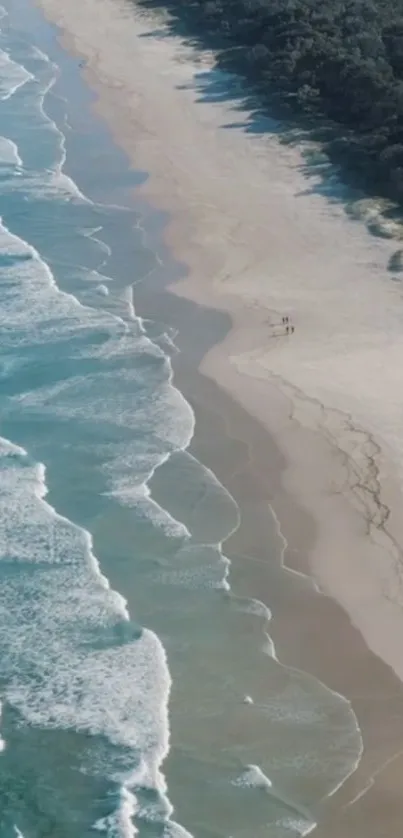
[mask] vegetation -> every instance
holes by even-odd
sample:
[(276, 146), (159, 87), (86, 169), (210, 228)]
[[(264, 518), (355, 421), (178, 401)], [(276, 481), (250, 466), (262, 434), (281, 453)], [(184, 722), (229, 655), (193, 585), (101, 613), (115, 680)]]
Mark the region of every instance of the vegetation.
[(178, 25), (216, 49), (219, 65), (242, 73), (252, 80), (262, 98), (310, 118), (337, 129), (330, 131), (330, 150), (361, 178), (378, 191), (399, 202), (403, 202), (403, 0), (139, 0), (145, 5), (160, 4), (169, 9)]

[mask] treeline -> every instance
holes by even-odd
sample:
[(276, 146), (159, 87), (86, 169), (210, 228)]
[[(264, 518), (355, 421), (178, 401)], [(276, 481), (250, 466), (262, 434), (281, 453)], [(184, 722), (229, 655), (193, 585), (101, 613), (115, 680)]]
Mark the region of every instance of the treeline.
[[(159, 5), (169, 9), (182, 29), (216, 48), (219, 65), (241, 72), (252, 80), (261, 97), (272, 102), (276, 99), (294, 111), (324, 123), (324, 117), (332, 136), (331, 151), (375, 189), (403, 203), (403, 0), (139, 0), (144, 5)], [(331, 131), (331, 126), (337, 126), (338, 131)]]

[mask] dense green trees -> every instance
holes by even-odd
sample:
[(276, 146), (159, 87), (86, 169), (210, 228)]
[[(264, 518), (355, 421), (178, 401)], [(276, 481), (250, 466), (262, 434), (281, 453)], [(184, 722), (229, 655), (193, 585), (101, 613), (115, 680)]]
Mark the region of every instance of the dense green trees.
[(167, 6), (182, 29), (215, 47), (220, 65), (236, 70), (249, 77), (258, 89), (260, 97), (311, 117), (318, 124), (318, 116), (326, 120), (331, 136), (330, 150), (376, 189), (399, 201), (403, 202), (403, 0), (140, 0), (143, 4)]

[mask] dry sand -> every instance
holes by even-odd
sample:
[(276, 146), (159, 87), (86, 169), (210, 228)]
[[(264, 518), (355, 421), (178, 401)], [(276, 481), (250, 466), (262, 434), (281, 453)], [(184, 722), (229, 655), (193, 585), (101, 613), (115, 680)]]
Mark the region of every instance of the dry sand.
[[(272, 503), (289, 542), (286, 562), (311, 573), (320, 585), (348, 614), (355, 631), (332, 600), (316, 596), (314, 605), (293, 604), (301, 633), (313, 641), (322, 622), (328, 631), (298, 652), (309, 670), (328, 675), (326, 682), (351, 698), (365, 733), (366, 763), (336, 801), (323, 833), (327, 838), (395, 834), (403, 816), (398, 779), (399, 752), (402, 748), (401, 684), (388, 666), (403, 680), (402, 630), (403, 626), (400, 504), (403, 469), (403, 308), (400, 282), (391, 280), (386, 267), (397, 243), (371, 237), (363, 223), (348, 219), (341, 204), (328, 202), (315, 188), (319, 178), (307, 177), (301, 149), (281, 145), (275, 131), (262, 134), (246, 131), (249, 116), (214, 94), (219, 75), (210, 71), (211, 55), (199, 54), (176, 38), (147, 34), (164, 25), (119, 0), (39, 0), (48, 17), (62, 27), (68, 45), (87, 60), (87, 77), (100, 96), (97, 106), (136, 166), (151, 174), (139, 191), (155, 206), (171, 212), (166, 237), (176, 257), (187, 265), (188, 275), (171, 289), (175, 295), (231, 313), (233, 327), (220, 344), (212, 346), (200, 363), (200, 380), (216, 406), (224, 397), (211, 390), (217, 383), (234, 401), (225, 429), (231, 435), (230, 416), (237, 427), (236, 435), (249, 453), (245, 467), (238, 467), (238, 487), (223, 465), (221, 475), (239, 499), (239, 475), (251, 472), (261, 488), (260, 498)], [(376, 775), (372, 792), (346, 809), (342, 808)], [(246, 420), (233, 418), (243, 409), (256, 420), (253, 433), (243, 430)], [(271, 433), (274, 449), (263, 453), (262, 427)], [(296, 331), (286, 336), (281, 317), (290, 316)], [(295, 654), (295, 643), (283, 641), (290, 662)], [(281, 461), (281, 482), (276, 475), (275, 450)], [(316, 525), (308, 537), (304, 529), (313, 518)]]

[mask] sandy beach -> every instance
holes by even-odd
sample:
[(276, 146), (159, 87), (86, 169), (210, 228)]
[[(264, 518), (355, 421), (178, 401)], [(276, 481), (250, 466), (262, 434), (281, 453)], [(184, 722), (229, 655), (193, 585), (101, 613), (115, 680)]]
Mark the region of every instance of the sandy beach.
[[(227, 544), (235, 579), (246, 594), (264, 596), (265, 522), (271, 506), (279, 522), (279, 541), (285, 565), (313, 577), (322, 594), (309, 583), (294, 596), (291, 584), (273, 618), (272, 633), (283, 660), (313, 674), (351, 700), (363, 732), (365, 751), (359, 769), (327, 804), (317, 834), (333, 838), (375, 836), (397, 832), (403, 813), (399, 784), (403, 727), (403, 659), (399, 640), (403, 629), (400, 508), (403, 467), (403, 432), (401, 428), (402, 334), (403, 309), (400, 282), (392, 280), (386, 266), (398, 246), (396, 241), (372, 237), (363, 222), (349, 219), (342, 203), (328, 201), (319, 188), (319, 177), (307, 176), (302, 150), (281, 144), (275, 124), (272, 131), (252, 131), (249, 116), (215, 93), (217, 74), (210, 70), (212, 59), (164, 32), (164, 23), (119, 0), (39, 0), (47, 17), (62, 28), (63, 43), (86, 61), (85, 75), (99, 97), (96, 106), (137, 168), (143, 168), (150, 176), (136, 192), (154, 207), (170, 212), (165, 239), (176, 258), (186, 266), (186, 276), (166, 291), (149, 284), (136, 290), (135, 300), (141, 314), (165, 317), (179, 332), (180, 355), (175, 368), (176, 382), (196, 410), (196, 434), (192, 447), (235, 497), (242, 510), (242, 526)], [(233, 440), (230, 458), (216, 440)], [(230, 320), (211, 317), (212, 308), (230, 316)], [(287, 317), (296, 331), (288, 333), (282, 318)], [(249, 558), (248, 574), (242, 573), (245, 552)]]

